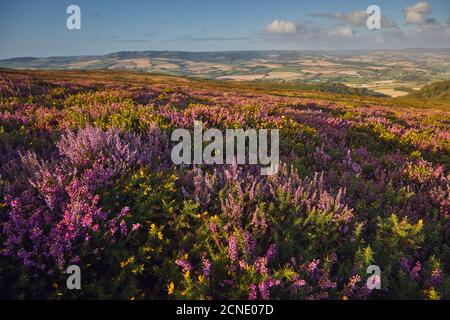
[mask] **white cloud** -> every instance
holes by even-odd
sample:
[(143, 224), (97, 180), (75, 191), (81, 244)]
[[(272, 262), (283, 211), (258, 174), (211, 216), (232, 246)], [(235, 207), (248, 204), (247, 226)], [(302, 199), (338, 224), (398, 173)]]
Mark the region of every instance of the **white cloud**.
[(349, 26), (340, 25), (336, 26), (327, 26), (308, 23), (302, 24), (300, 21), (296, 26), (297, 32), (293, 34), (277, 34), (266, 32), (262, 34), (261, 41), (273, 48), (293, 49), (309, 49), (330, 50), (353, 49), (391, 49), (414, 48), (438, 48), (449, 47), (450, 39), (450, 25), (446, 23), (427, 23), (407, 28), (397, 28), (383, 29), (376, 33), (362, 30), (354, 30)]
[[(382, 29), (376, 32), (368, 31), (366, 25), (367, 13), (363, 11), (320, 13), (311, 14), (311, 16), (334, 19), (336, 23), (327, 24), (322, 22), (306, 21), (290, 22), (277, 19), (270, 24), (262, 35), (261, 41), (274, 46), (275, 48), (296, 49), (376, 49), (427, 48), (449, 48), (450, 38), (450, 19), (440, 22), (430, 16), (432, 10), (430, 5), (424, 0), (404, 9), (405, 17), (409, 26), (398, 26), (395, 21), (388, 19), (382, 15)], [(292, 24), (288, 28), (287, 24)]]
[(342, 37), (346, 38), (351, 37), (353, 36), (353, 32), (351, 28), (349, 27), (342, 26), (338, 26), (338, 27), (333, 28), (328, 31), (328, 35), (332, 37)]
[(276, 19), (273, 22), (266, 27), (266, 31), (269, 33), (278, 33), (283, 34), (296, 33), (297, 31), (297, 27), (295, 23), (293, 22)]
[(423, 24), (427, 23), (426, 15), (429, 15), (431, 12), (431, 7), (429, 3), (425, 1), (421, 1), (423, 2), (419, 2), (413, 6), (406, 7), (404, 10), (405, 19), (407, 24)]
[[(324, 13), (317, 13), (311, 14), (311, 16), (320, 17), (324, 17), (333, 19), (337, 19), (347, 23), (354, 27), (358, 27), (367, 28), (367, 19), (369, 16), (366, 11), (360, 10), (362, 11), (355, 11), (344, 13), (340, 12)], [(381, 19), (381, 23), (383, 28), (398, 28), (396, 22), (382, 15)]]
[(355, 12), (343, 13), (339, 12), (331, 14), (336, 18), (341, 19), (350, 23), (355, 26), (366, 26), (366, 22), (368, 15), (365, 11), (353, 11)]

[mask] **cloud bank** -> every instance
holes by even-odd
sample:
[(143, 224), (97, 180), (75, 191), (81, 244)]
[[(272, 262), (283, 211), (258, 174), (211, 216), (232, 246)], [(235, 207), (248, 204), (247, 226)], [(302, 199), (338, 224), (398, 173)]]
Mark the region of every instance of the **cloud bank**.
[[(339, 12), (327, 13), (314, 13), (310, 16), (317, 17), (322, 17), (339, 20), (344, 23), (348, 24), (353, 27), (360, 27), (365, 28), (367, 19), (369, 16), (364, 9), (359, 11), (355, 11), (346, 13)], [(382, 14), (381, 20), (381, 24), (383, 28), (396, 28), (398, 27), (396, 22), (390, 19), (383, 15)]]
[(411, 6), (403, 8), (404, 21), (395, 21), (381, 14), (381, 30), (368, 30), (366, 23), (368, 15), (365, 10), (347, 12), (313, 13), (309, 15), (317, 19), (306, 22), (296, 22), (284, 20), (277, 18), (267, 25), (260, 40), (273, 45), (277, 44), (279, 48), (298, 49), (394, 49), (417, 47), (438, 48), (449, 46), (450, 40), (450, 17), (447, 21), (439, 22), (431, 16), (432, 8), (428, 2), (421, 1)]

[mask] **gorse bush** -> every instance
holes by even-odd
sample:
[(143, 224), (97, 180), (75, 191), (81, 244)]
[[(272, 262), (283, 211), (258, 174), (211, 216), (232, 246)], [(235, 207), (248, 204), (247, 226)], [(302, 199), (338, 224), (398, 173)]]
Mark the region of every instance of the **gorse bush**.
[[(41, 298), (48, 299), (435, 299), (448, 299), (450, 295), (450, 234), (449, 115), (431, 111), (390, 109), (383, 107), (356, 107), (311, 101), (292, 97), (228, 90), (200, 89), (185, 85), (143, 84), (101, 81), (44, 79), (10, 73), (0, 74), (0, 297), (11, 299)], [(174, 166), (170, 159), (172, 129), (192, 127), (196, 119), (208, 128), (279, 128), (282, 166), (276, 175), (262, 176), (256, 165)], [(66, 289), (66, 268), (73, 263), (81, 267), (82, 290)], [(369, 289), (366, 284), (370, 264), (381, 268), (381, 289)]]

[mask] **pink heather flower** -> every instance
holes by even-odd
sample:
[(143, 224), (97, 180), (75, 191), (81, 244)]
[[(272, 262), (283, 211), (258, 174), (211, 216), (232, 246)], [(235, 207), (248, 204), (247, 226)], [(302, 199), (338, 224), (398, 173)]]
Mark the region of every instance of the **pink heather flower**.
[(281, 283), (281, 281), (279, 280), (268, 279), (267, 282), (269, 288), (273, 286), (279, 286)]
[(224, 287), (225, 285), (229, 286), (233, 286), (234, 285), (234, 281), (231, 279), (226, 279), (228, 280), (224, 280), (220, 283), (221, 287)]
[(329, 296), (328, 292), (318, 292), (320, 293), (315, 293), (307, 296), (305, 299), (306, 300), (323, 300), (328, 299)]
[(122, 236), (126, 236), (128, 233), (128, 231), (125, 221), (122, 220), (119, 225), (121, 234)]
[(274, 286), (279, 286), (281, 283), (281, 281), (279, 280), (268, 279), (268, 280), (261, 282), (258, 286), (260, 293), (263, 299), (266, 300), (270, 299), (270, 296), (269, 289)]
[(256, 271), (263, 275), (267, 275), (268, 273), (267, 262), (267, 258), (265, 257), (261, 257), (257, 258), (254, 264)]
[(432, 286), (436, 287), (441, 285), (443, 280), (443, 276), (441, 271), (439, 268), (435, 268), (432, 272), (431, 277), (431, 282)]
[(411, 271), (410, 276), (411, 279), (415, 281), (418, 281), (420, 278), (420, 273), (422, 266), (420, 262), (417, 262)]
[(336, 288), (337, 285), (336, 282), (331, 281), (329, 278), (328, 274), (324, 273), (320, 278), (318, 283), (320, 288), (323, 289), (332, 289)]
[(265, 282), (261, 282), (258, 286), (259, 290), (261, 295), (264, 300), (268, 300), (270, 298), (269, 289), (266, 282), (264, 281)]
[(210, 230), (213, 234), (217, 234), (217, 226), (215, 222), (211, 222), (210, 225)]
[(255, 283), (254, 285), (253, 283), (249, 285), (249, 293), (248, 300), (256, 300), (257, 298), (257, 289), (255, 285)]
[(297, 267), (297, 262), (295, 258), (296, 257), (292, 257), (290, 260), (290, 264), (294, 267)]
[(176, 264), (182, 268), (182, 272), (185, 273), (188, 271), (189, 271), (193, 268), (192, 267), (189, 261), (185, 259), (177, 259), (175, 262)]
[(239, 260), (239, 265), (241, 269), (241, 270), (245, 270), (247, 267), (247, 263), (245, 261), (241, 260)]
[(275, 244), (271, 244), (266, 254), (266, 258), (268, 262), (269, 261), (275, 256), (276, 250), (276, 246)]
[(401, 267), (403, 271), (409, 273), (410, 271), (410, 266), (409, 261), (406, 257), (402, 257), (401, 260), (400, 265), (401, 263)]
[(347, 284), (346, 283), (343, 290), (343, 294), (349, 297), (351, 297), (357, 294), (358, 288), (358, 284), (361, 280), (361, 277), (358, 275), (353, 275), (349, 280)]
[(130, 212), (130, 208), (127, 206), (126, 206), (123, 208), (122, 209), (119, 216), (121, 217), (124, 216), (128, 215)]
[(136, 223), (132, 225), (132, 231), (135, 231), (141, 228), (142, 226), (141, 224), (137, 223)]
[(320, 262), (320, 260), (318, 259), (314, 259), (309, 263), (308, 263), (307, 267), (307, 271), (310, 273), (314, 273), (316, 270)]
[(251, 256), (253, 255), (256, 245), (256, 241), (251, 239), (249, 232), (245, 231), (244, 233), (243, 231), (244, 242), (246, 253)]
[(302, 279), (297, 275), (296, 275), (294, 279), (294, 282), (293, 283), (295, 288), (297, 288), (297, 289), (305, 285), (306, 283), (306, 281)]
[(236, 237), (234, 236), (230, 236), (228, 243), (228, 252), (229, 258), (231, 261), (235, 261), (237, 258), (237, 244)]
[(211, 270), (211, 263), (209, 259), (205, 258), (202, 259), (203, 271), (203, 276), (206, 278), (208, 278)]
[(111, 225), (110, 230), (111, 235), (114, 235), (117, 231), (117, 227), (115, 225)]

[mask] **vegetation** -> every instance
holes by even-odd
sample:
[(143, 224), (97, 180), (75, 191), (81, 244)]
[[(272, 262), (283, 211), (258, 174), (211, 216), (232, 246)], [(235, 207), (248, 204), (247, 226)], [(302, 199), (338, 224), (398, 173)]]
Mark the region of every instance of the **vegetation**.
[[(383, 98), (315, 91), (302, 91), (282, 84), (248, 83), (198, 80), (141, 73), (101, 71), (0, 71), (0, 298), (19, 299), (403, 299), (450, 299), (450, 173), (450, 116), (447, 103), (430, 101), (427, 109), (407, 107), (411, 100), (419, 106), (421, 100)], [(201, 120), (207, 128), (280, 128), (281, 169), (273, 176), (262, 176), (256, 165), (217, 165), (175, 166), (170, 159), (172, 129), (181, 128), (192, 129), (194, 120)], [(82, 290), (67, 290), (65, 268), (74, 264), (80, 266), (82, 273)], [(370, 264), (381, 268), (381, 290), (369, 289), (366, 284)]]
[(408, 95), (408, 98), (417, 99), (424, 99), (443, 100), (450, 103), (450, 80), (444, 81), (435, 82), (431, 84), (425, 86), (418, 91), (419, 92), (414, 92)]

